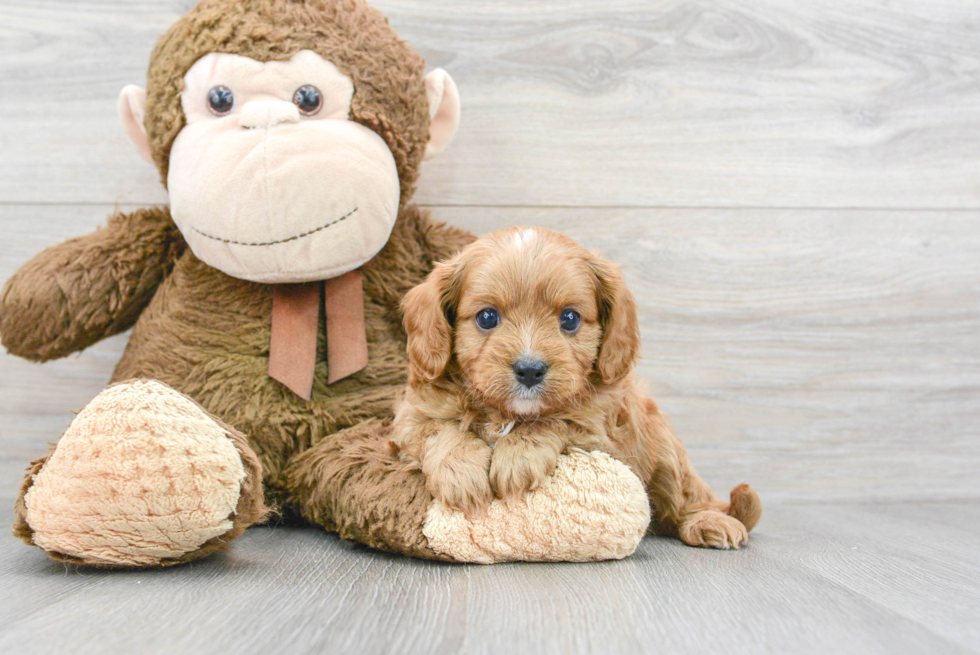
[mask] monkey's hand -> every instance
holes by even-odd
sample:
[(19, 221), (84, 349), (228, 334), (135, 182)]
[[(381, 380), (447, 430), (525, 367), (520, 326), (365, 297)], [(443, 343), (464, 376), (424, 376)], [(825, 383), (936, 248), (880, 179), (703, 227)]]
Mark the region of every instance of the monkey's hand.
[(105, 228), (47, 249), (23, 265), (7, 282), (0, 293), (0, 339), (10, 353), (35, 361), (46, 361), (71, 354), (132, 326), (186, 246), (166, 207), (154, 207), (112, 216)]

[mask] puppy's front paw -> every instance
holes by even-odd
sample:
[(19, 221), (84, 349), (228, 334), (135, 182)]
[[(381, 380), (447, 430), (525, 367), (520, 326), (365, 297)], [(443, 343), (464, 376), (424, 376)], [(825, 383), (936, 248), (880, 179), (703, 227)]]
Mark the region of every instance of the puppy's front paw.
[(724, 549), (738, 548), (748, 541), (748, 531), (740, 521), (726, 514), (713, 510), (706, 510), (693, 514), (680, 524), (678, 532), (682, 541), (690, 546)]
[(484, 444), (480, 442), (469, 447), (450, 452), (439, 462), (430, 468), (424, 467), (427, 488), (433, 497), (452, 509), (462, 511), (470, 518), (485, 515), (493, 496), (488, 474), (490, 466), (491, 450)]
[(501, 498), (509, 498), (535, 489), (554, 472), (560, 450), (552, 444), (537, 443), (518, 437), (500, 440), (493, 454), (490, 469), (490, 481), (496, 495)]

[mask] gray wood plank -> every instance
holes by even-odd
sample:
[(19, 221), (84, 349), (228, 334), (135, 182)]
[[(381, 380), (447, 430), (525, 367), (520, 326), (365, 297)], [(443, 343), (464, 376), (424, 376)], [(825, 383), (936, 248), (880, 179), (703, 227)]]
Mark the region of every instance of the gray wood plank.
[(70, 643), (73, 653), (242, 652), (461, 653), (810, 653), (966, 653), (980, 650), (976, 629), (967, 608), (980, 604), (980, 575), (972, 536), (959, 525), (964, 512), (977, 519), (975, 507), (957, 504), (924, 505), (932, 519), (916, 531), (899, 506), (772, 506), (747, 549), (733, 553), (690, 549), (673, 540), (647, 538), (633, 557), (621, 562), (574, 565), (500, 565), (489, 567), (432, 564), (373, 552), (312, 529), (254, 528), (238, 541), (233, 552), (178, 569), (125, 572), (101, 572), (70, 569), (48, 561), (41, 551), (0, 539), (0, 649), (4, 652), (60, 652)]
[[(641, 206), (980, 207), (980, 61), (980, 11), (974, 3), (951, 0), (757, 1), (637, 0), (534, 2), (523, 0), (378, 0), (397, 30), (436, 66), (446, 67), (460, 84), (465, 118), (457, 141), (443, 157), (427, 165), (418, 199), (429, 205)], [(190, 0), (1, 1), (0, 12), (0, 198), (7, 202), (159, 202), (165, 197), (153, 170), (132, 152), (115, 117), (115, 98), (124, 83), (143, 83), (148, 55), (157, 35), (191, 4)]]
[[(801, 510), (813, 539), (799, 560), (805, 567), (907, 618), (930, 628), (933, 632), (960, 644), (976, 647), (980, 642), (980, 623), (977, 619), (980, 606), (980, 587), (976, 578), (980, 573), (980, 557), (975, 548), (963, 548), (967, 543), (975, 542), (980, 525), (980, 507), (977, 503), (938, 508), (930, 504), (901, 504), (869, 506), (831, 505)], [(873, 521), (866, 520), (869, 513), (874, 515)]]
[[(640, 370), (688, 448), (699, 471), (721, 494), (743, 480), (754, 484), (766, 501), (851, 500), (901, 501), (978, 499), (980, 487), (976, 472), (980, 463), (980, 339), (980, 224), (972, 212), (673, 210), (598, 210), (437, 208), (436, 217), (480, 233), (507, 225), (536, 224), (559, 229), (621, 264), (640, 303), (645, 355)], [(104, 386), (126, 341), (120, 336), (77, 356), (40, 366), (5, 355), (0, 360), (0, 467), (14, 474), (61, 434), (72, 415)], [(31, 254), (70, 235), (88, 232), (103, 220), (110, 207), (10, 206), (0, 206), (0, 221), (12, 246), (0, 252), (0, 280), (4, 280)]]

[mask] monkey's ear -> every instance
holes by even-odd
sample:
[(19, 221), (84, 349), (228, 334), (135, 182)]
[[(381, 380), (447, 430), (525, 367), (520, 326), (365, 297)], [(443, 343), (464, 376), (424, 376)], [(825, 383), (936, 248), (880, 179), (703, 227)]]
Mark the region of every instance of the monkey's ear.
[(448, 73), (442, 69), (436, 69), (425, 76), (424, 80), (429, 103), (430, 125), (430, 138), (426, 148), (425, 159), (431, 158), (443, 151), (452, 141), (458, 128), (460, 120), (460, 101), (457, 87)]
[(117, 106), (120, 119), (127, 134), (140, 155), (149, 162), (153, 163), (149, 142), (143, 123), (145, 114), (146, 92), (143, 88), (133, 85), (128, 85), (121, 90)]

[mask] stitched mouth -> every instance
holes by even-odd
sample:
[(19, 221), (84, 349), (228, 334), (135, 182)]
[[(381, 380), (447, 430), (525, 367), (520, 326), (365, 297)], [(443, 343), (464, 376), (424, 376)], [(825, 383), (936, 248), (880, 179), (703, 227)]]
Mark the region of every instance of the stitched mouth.
[(324, 230), (345, 220), (350, 217), (358, 211), (357, 207), (346, 214), (338, 218), (316, 228), (287, 238), (264, 242), (246, 242), (215, 236), (202, 231), (197, 228), (192, 226), (193, 230), (202, 236), (221, 242), (235, 245), (250, 246), (268, 246), (291, 242), (306, 237)]

